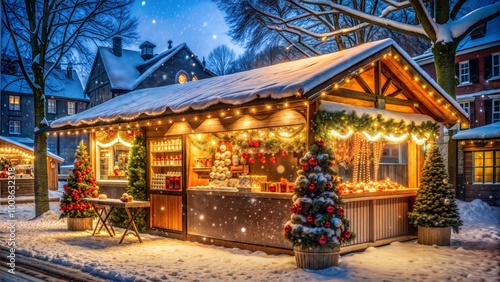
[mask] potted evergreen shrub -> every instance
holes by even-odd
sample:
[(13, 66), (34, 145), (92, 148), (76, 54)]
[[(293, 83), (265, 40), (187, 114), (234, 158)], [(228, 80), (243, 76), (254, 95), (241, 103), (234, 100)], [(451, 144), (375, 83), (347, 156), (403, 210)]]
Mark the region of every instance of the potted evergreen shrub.
[(67, 179), (67, 183), (64, 186), (64, 192), (60, 202), (60, 208), (62, 212), (60, 218), (67, 218), (68, 230), (76, 231), (81, 230), (92, 230), (92, 220), (96, 215), (96, 214), (91, 204), (85, 201), (86, 198), (97, 198), (99, 194), (99, 188), (96, 181), (85, 145), (81, 140), (75, 154), (75, 158), (74, 167)]
[(322, 269), (338, 265), (340, 248), (341, 244), (352, 240), (354, 236), (349, 230), (349, 222), (346, 218), (340, 194), (336, 189), (335, 180), (336, 173), (332, 168), (333, 155), (331, 150), (324, 146), (324, 141), (318, 140), (310, 147), (310, 151), (300, 160), (301, 168), (298, 172), (298, 176), (295, 182), (294, 193), (292, 200), (291, 215), (290, 219), (285, 225), (283, 234), (285, 238), (292, 242), (296, 259), (297, 266), (301, 268), (314, 269)]
[(418, 227), (418, 243), (426, 245), (431, 245), (446, 246), (450, 245), (451, 235), (451, 229), (458, 234), (462, 222), (459, 215), (455, 197), (455, 192), (452, 186), (448, 181), (448, 174), (442, 157), (436, 144), (431, 144), (427, 151), (421, 178), (421, 180), (413, 211), (409, 212), (409, 221)]

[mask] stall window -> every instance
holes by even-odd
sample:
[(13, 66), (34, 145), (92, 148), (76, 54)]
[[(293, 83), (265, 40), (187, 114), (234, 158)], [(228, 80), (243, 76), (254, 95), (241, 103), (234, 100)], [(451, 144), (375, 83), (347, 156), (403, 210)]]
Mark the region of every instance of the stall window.
[(126, 131), (119, 131), (109, 130), (109, 131), (96, 132), (96, 151), (97, 179), (102, 180), (126, 180), (127, 178), (126, 168), (128, 163), (129, 150), (133, 136)]
[(10, 122), (9, 120), (9, 134), (20, 134), (21, 132), (21, 122), (19, 121), (15, 121), (11, 120)]
[(470, 82), (470, 72), (469, 61), (459, 62), (459, 83), (461, 84), (465, 84)]
[(14, 95), (9, 95), (9, 110), (16, 111), (20, 111), (20, 96)]
[(68, 102), (68, 112), (67, 110), (68, 115), (74, 115), (76, 112), (76, 107), (75, 102)]
[(403, 143), (401, 144), (386, 144), (382, 153), (382, 157), (380, 163), (387, 164), (407, 164), (408, 162), (408, 157), (407, 159), (408, 152), (408, 148), (407, 143)]
[(485, 184), (500, 183), (500, 151), (479, 151), (477, 152), (473, 152), (473, 183), (478, 184)]
[(492, 54), (492, 73), (491, 73), (493, 78), (497, 78), (500, 77), (500, 53), (494, 53), (496, 54)]
[(493, 107), (492, 108), (492, 123), (495, 123), (500, 121), (500, 99), (496, 99), (498, 100), (493, 100), (492, 103)]
[(47, 112), (50, 113), (55, 114), (56, 112), (56, 100), (50, 99), (48, 99), (47, 102)]

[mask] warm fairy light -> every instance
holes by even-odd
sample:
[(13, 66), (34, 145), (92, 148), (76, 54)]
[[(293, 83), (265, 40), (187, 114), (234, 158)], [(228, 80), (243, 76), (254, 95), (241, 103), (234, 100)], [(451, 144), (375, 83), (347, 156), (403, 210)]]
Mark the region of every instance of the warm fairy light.
[(425, 89), (428, 87), (426, 85), (422, 85), (422, 88)]
[(406, 71), (410, 68), (409, 67), (405, 65), (404, 68), (405, 72)]
[(322, 36), (322, 41), (324, 41), (328, 38), (325, 36), (323, 38)]
[(349, 138), (354, 132), (350, 129), (345, 135), (343, 135), (334, 130), (332, 130), (332, 135), (335, 137), (345, 139)]
[(423, 145), (428, 138), (429, 137), (422, 138), (418, 138), (416, 135), (412, 134), (412, 136), (411, 136), (413, 141), (418, 145)]
[(173, 123), (173, 119), (172, 121), (170, 118), (169, 123)]
[(131, 125), (127, 124), (127, 128), (130, 128), (130, 126)]
[(367, 132), (362, 132), (363, 134), (369, 141), (373, 142), (379, 140), (382, 135), (382, 134), (383, 133), (379, 132), (374, 136), (369, 135)]
[(252, 108), (251, 111), (254, 112), (256, 111), (255, 108)]
[(95, 129), (93, 127), (91, 131), (94, 132), (95, 132)]
[(185, 120), (185, 118), (182, 118), (183, 123)]
[(148, 127), (150, 124), (149, 120), (147, 123)]
[(428, 93), (431, 97), (433, 94), (433, 92), (431, 91)]
[(415, 76), (414, 79), (414, 81), (418, 81), (419, 79), (419, 77)]
[(370, 65), (373, 66), (376, 64), (373, 62), (372, 61)]
[(119, 125), (118, 129), (121, 129), (121, 125)]
[(359, 73), (362, 73), (364, 70), (362, 67), (359, 71)]
[(338, 83), (337, 85), (336, 83), (334, 86), (335, 89), (338, 89), (339, 87)]
[(223, 118), (225, 116), (225, 112), (221, 112), (220, 116), (221, 115)]
[(324, 96), (326, 96), (326, 91), (322, 91), (321, 95)]
[(287, 106), (290, 104), (286, 103), (284, 105), (285, 107), (289, 107)]
[(210, 119), (211, 117), (210, 113), (207, 117)]
[(269, 105), (266, 106), (267, 109), (271, 109), (271, 106)]
[(348, 83), (350, 83), (350, 78), (347, 78), (346, 81)]
[(196, 121), (199, 119), (196, 117), (193, 119)]
[(161, 124), (162, 123), (160, 119), (158, 122), (158, 124)]
[(436, 101), (439, 103), (441, 103), (441, 98), (440, 98)]
[(303, 102), (305, 103), (303, 104), (307, 106), (308, 104), (308, 102)]
[(238, 109), (236, 112), (237, 115), (240, 115), (241, 113)]
[(403, 141), (408, 137), (408, 133), (407, 135), (406, 133), (398, 137), (395, 137), (392, 133), (389, 135), (384, 135), (384, 138), (389, 141), (392, 142), (398, 142), (398, 143)]

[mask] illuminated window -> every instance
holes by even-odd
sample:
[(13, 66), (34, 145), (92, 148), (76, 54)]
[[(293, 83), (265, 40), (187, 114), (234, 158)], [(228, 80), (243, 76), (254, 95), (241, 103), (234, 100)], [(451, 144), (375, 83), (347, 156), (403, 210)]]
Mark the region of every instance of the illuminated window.
[(187, 73), (183, 71), (179, 71), (176, 77), (176, 79), (177, 83), (181, 84), (185, 83), (189, 81), (188, 75)]
[(55, 114), (56, 112), (56, 100), (50, 99), (48, 99), (47, 102), (47, 111), (48, 113), (52, 113)]
[(380, 163), (387, 164), (407, 164), (408, 162), (408, 144), (406, 143), (402, 143), (400, 144), (387, 144), (385, 145), (382, 153), (382, 157)]
[(18, 111), (20, 111), (20, 96), (13, 95), (9, 95), (9, 110)]
[(75, 104), (77, 103), (73, 102), (68, 102), (68, 112), (67, 110), (68, 115), (74, 115), (76, 112), (76, 106)]
[(479, 151), (477, 152), (473, 152), (473, 183), (478, 184), (500, 183), (500, 151)]
[(15, 121), (11, 120), (10, 122), (9, 120), (9, 134), (20, 134), (21, 132), (21, 122), (19, 121)]
[(192, 79), (192, 81), (198, 81), (198, 80), (197, 76), (193, 76)]
[(107, 131), (96, 132), (96, 164), (98, 169), (96, 169), (96, 178), (100, 180), (127, 181), (127, 174), (126, 170), (128, 162), (130, 143), (133, 139), (133, 135), (131, 136), (125, 131), (118, 131), (111, 130)]
[(494, 53), (496, 54), (492, 54), (492, 71), (491, 73), (492, 77), (497, 78), (495, 77), (500, 77), (500, 53)]
[(469, 61), (459, 62), (459, 83), (462, 84), (469, 83), (470, 81), (470, 72)]

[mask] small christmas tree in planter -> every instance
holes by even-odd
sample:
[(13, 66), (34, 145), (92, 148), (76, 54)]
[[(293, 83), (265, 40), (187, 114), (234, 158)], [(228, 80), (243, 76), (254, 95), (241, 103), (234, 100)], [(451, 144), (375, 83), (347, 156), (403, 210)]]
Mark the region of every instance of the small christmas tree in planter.
[(445, 246), (450, 245), (451, 233), (451, 228), (457, 234), (462, 224), (459, 215), (455, 197), (455, 192), (452, 186), (448, 181), (448, 174), (444, 162), (437, 145), (431, 144), (427, 151), (420, 184), (413, 211), (409, 213), (409, 221), (418, 227), (418, 243), (426, 245), (432, 245)]
[[(146, 173), (146, 160), (147, 156), (146, 151), (146, 145), (144, 137), (137, 133), (132, 141), (129, 153), (129, 161), (127, 165), (128, 181), (127, 190), (127, 194), (133, 197), (134, 200), (147, 200)], [(112, 223), (117, 226), (126, 228), (128, 224), (128, 217), (124, 209), (114, 209), (110, 216)], [(147, 217), (147, 211), (143, 211), (135, 217), (135, 223), (139, 231), (143, 232), (147, 231), (148, 226)]]
[(98, 198), (99, 188), (96, 182), (86, 148), (82, 140), (75, 153), (75, 157), (74, 168), (68, 177), (67, 182), (64, 186), (64, 192), (60, 202), (60, 208), (62, 212), (61, 218), (68, 217), (68, 230), (92, 230), (92, 218), (96, 216), (96, 214), (91, 204), (85, 201), (86, 198)]
[(297, 266), (301, 268), (314, 269), (322, 269), (338, 265), (340, 245), (352, 240), (355, 236), (349, 232), (349, 222), (346, 218), (341, 198), (335, 187), (335, 172), (332, 168), (333, 155), (331, 150), (324, 146), (324, 141), (319, 140), (311, 146), (310, 151), (299, 161), (303, 168), (297, 172), (299, 176), (295, 181), (294, 194), (292, 199), (291, 218), (285, 225), (283, 236), (293, 243)]

